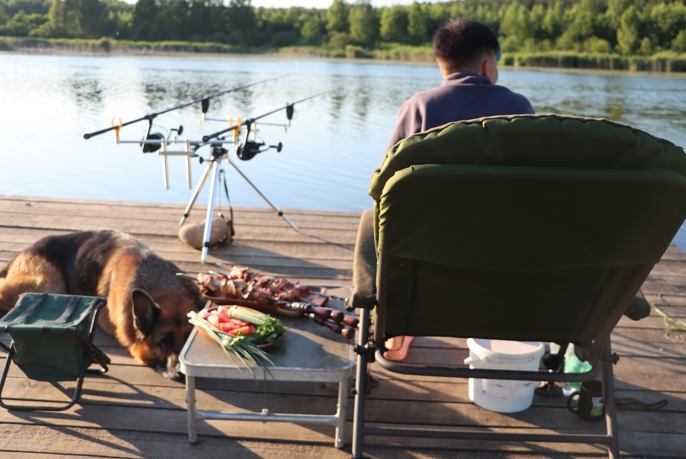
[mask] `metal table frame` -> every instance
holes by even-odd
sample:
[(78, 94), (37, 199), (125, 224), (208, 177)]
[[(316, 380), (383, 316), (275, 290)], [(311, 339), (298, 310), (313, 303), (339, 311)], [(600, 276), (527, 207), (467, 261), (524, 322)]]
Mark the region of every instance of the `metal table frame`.
[[(336, 428), (334, 446), (341, 449), (344, 445), (345, 416), (348, 402), (349, 380), (354, 365), (353, 342), (345, 340), (341, 337), (305, 318), (295, 319), (281, 317), (288, 330), (286, 340), (286, 352), (276, 356), (274, 367), (269, 366), (269, 371), (275, 380), (326, 383), (339, 382), (337, 409), (335, 415), (316, 415), (271, 413), (266, 408), (260, 413), (236, 413), (200, 410), (196, 408), (195, 385), (195, 377), (230, 379), (263, 379), (263, 374), (261, 370), (253, 368), (254, 375), (246, 369), (237, 367), (217, 344), (193, 330), (180, 355), (181, 370), (186, 376), (188, 425), (189, 443), (197, 443), (196, 420), (208, 419), (269, 422), (285, 422), (311, 424), (330, 425)], [(298, 355), (306, 355), (313, 364), (309, 365)], [(199, 361), (198, 354), (206, 357), (206, 362)]]

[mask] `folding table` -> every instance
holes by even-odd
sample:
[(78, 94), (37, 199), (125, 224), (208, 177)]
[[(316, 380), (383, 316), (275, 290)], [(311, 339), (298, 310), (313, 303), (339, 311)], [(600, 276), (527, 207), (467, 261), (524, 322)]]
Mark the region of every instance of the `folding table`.
[[(256, 378), (260, 382), (264, 377), (262, 370), (253, 367), (254, 376), (246, 367), (236, 365), (215, 342), (194, 330), (191, 334), (180, 355), (181, 370), (186, 376), (189, 444), (197, 442), (196, 421), (200, 419), (234, 420), (268, 422), (286, 422), (330, 425), (336, 427), (335, 440), (335, 447), (343, 448), (344, 430), (348, 391), (348, 382), (354, 364), (353, 341), (347, 340), (307, 318), (297, 318), (279, 317), (286, 327), (285, 350), (277, 350), (270, 352), (275, 365), (267, 367), (270, 373), (265, 376), (279, 381), (293, 381), (323, 383), (339, 383), (337, 411), (331, 415), (284, 414), (270, 413), (268, 409), (263, 409), (261, 413), (235, 413), (201, 410), (196, 407), (195, 390), (195, 378), (211, 378), (244, 380)], [(330, 301), (327, 306), (333, 307), (336, 303), (342, 307), (341, 301)]]

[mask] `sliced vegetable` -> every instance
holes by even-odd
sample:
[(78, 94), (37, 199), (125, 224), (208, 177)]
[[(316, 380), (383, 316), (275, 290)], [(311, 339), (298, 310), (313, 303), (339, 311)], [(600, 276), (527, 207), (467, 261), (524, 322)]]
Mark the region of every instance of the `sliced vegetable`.
[(221, 323), (216, 327), (221, 331), (227, 333), (231, 333), (232, 331), (241, 328), (237, 325), (232, 323)]
[[(268, 374), (266, 364), (274, 365), (269, 355), (258, 346), (269, 343), (282, 347), (286, 329), (279, 320), (251, 309), (233, 306), (224, 309), (229, 317), (229, 322), (219, 323), (220, 312), (210, 313), (205, 320), (201, 315), (203, 313), (190, 312), (188, 315), (190, 323), (202, 329), (204, 333), (219, 344), (230, 358), (236, 362), (235, 357), (253, 373), (251, 366), (256, 366)], [(219, 327), (212, 324), (213, 321), (217, 322)]]
[(244, 326), (246, 327), (235, 328), (227, 332), (233, 336), (245, 335), (249, 335), (251, 332), (250, 326)]

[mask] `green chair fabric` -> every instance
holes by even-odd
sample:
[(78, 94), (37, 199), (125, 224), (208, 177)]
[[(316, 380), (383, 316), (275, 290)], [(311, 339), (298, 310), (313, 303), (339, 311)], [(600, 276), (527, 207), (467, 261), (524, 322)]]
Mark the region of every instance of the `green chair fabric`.
[[(107, 372), (110, 358), (92, 343), (94, 336), (99, 312), (106, 304), (105, 298), (52, 294), (26, 293), (21, 295), (16, 305), (0, 321), (0, 331), (8, 333), (12, 339), (10, 347), (0, 345), (8, 354), (0, 379), (0, 406), (7, 409), (58, 411), (67, 409), (75, 404), (79, 399), (84, 378), (86, 371)], [(59, 406), (53, 405), (9, 405), (3, 400), (2, 394), (12, 362), (16, 364), (30, 379), (51, 382), (77, 380), (76, 388), (70, 402)], [(87, 370), (91, 363), (100, 364), (101, 370)]]
[(83, 364), (89, 354), (81, 338), (88, 338), (94, 324), (95, 307), (100, 299), (93, 297), (79, 297), (67, 295), (28, 293), (22, 295), (17, 304), (0, 322), (0, 330), (8, 333), (12, 339), (12, 344), (15, 350), (13, 361), (31, 379), (43, 381), (77, 380)]
[(634, 266), (657, 263), (686, 217), (686, 154), (677, 146), (626, 126), (605, 121), (558, 116), (515, 116), (487, 118), (451, 124), (408, 138), (390, 150), (381, 168), (375, 172), (369, 194), (375, 199), (374, 230), (378, 253), (391, 255), (390, 305), (385, 325), (386, 335), (427, 335), (551, 341), (592, 340), (606, 315), (612, 295), (604, 303), (601, 290), (619, 290), (634, 272)]
[[(609, 121), (556, 115), (517, 115), (456, 122), (412, 136), (393, 147), (373, 176), (369, 190), (375, 209), (362, 215), (355, 253), (352, 306), (362, 308), (356, 349), (357, 357), (353, 458), (361, 458), (365, 435), (406, 436), (483, 440), (539, 442), (548, 441), (607, 445), (610, 459), (619, 458), (616, 409), (610, 333), (632, 302), (631, 317), (641, 318), (645, 303), (635, 296), (654, 264), (658, 262), (686, 217), (686, 155), (680, 147), (636, 129)], [(503, 433), (454, 428), (441, 430), (364, 425), (365, 398), (368, 392), (367, 367), (374, 360), (386, 370), (402, 374), (489, 379), (560, 382), (587, 381), (601, 375), (608, 435)], [(384, 340), (397, 335), (462, 337), (578, 344), (578, 352), (593, 365), (588, 373), (530, 372), (398, 364), (384, 359)]]

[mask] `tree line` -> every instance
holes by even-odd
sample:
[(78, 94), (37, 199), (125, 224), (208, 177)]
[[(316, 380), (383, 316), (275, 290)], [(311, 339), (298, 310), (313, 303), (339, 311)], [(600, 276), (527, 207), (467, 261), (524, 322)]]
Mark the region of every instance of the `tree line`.
[(686, 6), (682, 0), (466, 0), (432, 3), (417, 3), (376, 8), (367, 0), (358, 0), (353, 3), (335, 0), (328, 9), (286, 8), (256, 8), (247, 0), (140, 0), (134, 5), (118, 0), (0, 0), (0, 35), (20, 37), (71, 38), (107, 38), (146, 41), (182, 41), (223, 43), (256, 50), (300, 46), (341, 49), (351, 45), (371, 49), (395, 46), (428, 46), (435, 30), (448, 18), (465, 17), (486, 23), (496, 31), (504, 52), (573, 51), (583, 53), (634, 55), (653, 55), (661, 52), (686, 53)]

